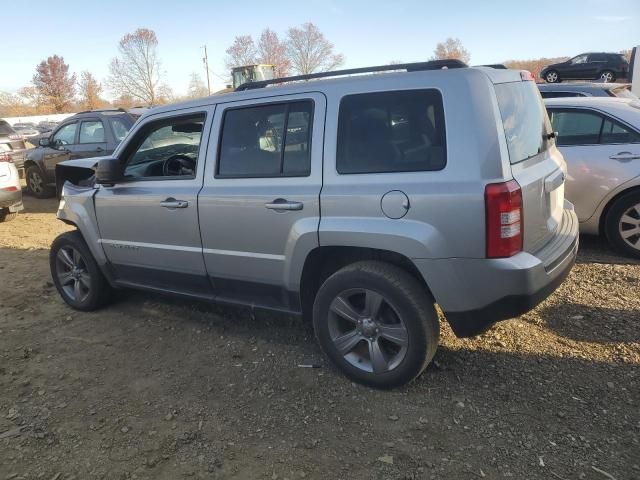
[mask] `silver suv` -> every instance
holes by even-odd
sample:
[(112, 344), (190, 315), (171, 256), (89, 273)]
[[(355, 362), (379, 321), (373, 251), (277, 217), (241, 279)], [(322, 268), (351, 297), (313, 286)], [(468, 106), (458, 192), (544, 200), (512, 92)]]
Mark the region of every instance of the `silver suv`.
[(339, 78), (315, 80), (328, 74), (272, 80), (242, 86), (235, 93), (159, 107), (144, 114), (110, 158), (68, 161), (58, 165), (55, 176), (62, 187), (58, 218), (78, 228), (55, 239), (49, 259), (54, 282), (64, 300), (76, 310), (93, 310), (106, 303), (113, 288), (130, 287), (298, 314), (311, 319), (322, 350), (351, 380), (386, 389), (415, 379), (433, 358), (439, 339), (438, 303), (457, 336), (480, 335), (497, 321), (523, 314), (551, 294), (570, 272), (578, 246), (578, 223), (571, 204), (564, 200), (565, 163), (558, 150), (537, 88), (529, 72), (467, 67), (455, 60), (391, 66), (393, 73), (344, 76), (384, 69), (380, 67), (331, 73)]

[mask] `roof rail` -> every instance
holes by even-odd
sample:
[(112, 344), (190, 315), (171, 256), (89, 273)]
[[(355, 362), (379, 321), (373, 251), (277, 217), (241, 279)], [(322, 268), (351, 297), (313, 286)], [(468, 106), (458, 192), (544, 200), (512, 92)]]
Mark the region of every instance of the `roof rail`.
[(123, 112), (127, 112), (127, 110), (123, 108), (101, 108), (103, 109), (84, 110), (86, 111), (77, 112), (77, 114), (93, 113), (102, 112), (114, 112), (118, 111)]
[(332, 71), (285, 77), (271, 79), (244, 83), (237, 87), (234, 91), (243, 91), (253, 89), (263, 88), (269, 85), (290, 82), (357, 74), (381, 72), (404, 70), (408, 72), (457, 68), (464, 68), (468, 65), (458, 59), (447, 59), (445, 60), (435, 60), (424, 62), (384, 65)]

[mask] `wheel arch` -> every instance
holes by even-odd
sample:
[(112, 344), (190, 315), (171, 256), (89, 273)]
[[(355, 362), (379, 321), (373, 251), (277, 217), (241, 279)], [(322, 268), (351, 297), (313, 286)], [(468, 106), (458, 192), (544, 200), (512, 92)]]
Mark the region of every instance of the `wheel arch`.
[(599, 219), (598, 228), (598, 232), (601, 236), (605, 234), (606, 219), (612, 206), (614, 205), (616, 201), (620, 199), (621, 197), (631, 193), (636, 193), (640, 194), (640, 184), (629, 187), (617, 193), (610, 199), (606, 203), (602, 210)]
[(434, 298), (425, 278), (411, 259), (400, 253), (389, 250), (365, 247), (343, 246), (320, 246), (310, 251), (306, 258), (302, 269), (300, 281), (300, 299), (303, 316), (310, 318), (314, 300), (319, 288), (327, 278), (340, 269), (350, 264), (360, 261), (373, 260), (385, 262), (399, 267), (406, 271), (423, 285), (430, 298)]

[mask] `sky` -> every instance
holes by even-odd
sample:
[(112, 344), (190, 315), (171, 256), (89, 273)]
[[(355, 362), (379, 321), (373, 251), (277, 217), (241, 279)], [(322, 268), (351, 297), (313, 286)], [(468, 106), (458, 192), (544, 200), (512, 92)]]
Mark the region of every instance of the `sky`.
[(236, 35), (251, 34), (257, 39), (263, 29), (268, 27), (282, 35), (292, 26), (313, 21), (346, 59), (345, 68), (384, 64), (396, 59), (405, 62), (427, 60), (433, 53), (436, 43), (456, 36), (470, 53), (472, 64), (498, 63), (510, 59), (571, 56), (587, 51), (619, 51), (640, 44), (640, 0), (617, 0), (613, 9), (600, 0), (495, 0), (491, 1), (433, 0), (397, 0), (389, 2), (358, 0), (238, 1), (194, 0), (112, 0), (93, 2), (85, 0), (0, 0), (3, 19), (2, 52), (0, 59), (0, 91), (13, 92), (29, 84), (39, 62), (54, 53), (63, 56), (73, 72), (89, 71), (102, 81), (107, 78), (109, 60), (116, 56), (119, 39), (125, 34), (142, 27), (154, 30), (159, 40), (158, 49), (164, 80), (178, 96), (186, 94), (192, 72), (199, 73), (205, 80), (202, 45), (207, 45), (213, 91), (223, 87), (228, 73), (224, 66), (225, 51)]

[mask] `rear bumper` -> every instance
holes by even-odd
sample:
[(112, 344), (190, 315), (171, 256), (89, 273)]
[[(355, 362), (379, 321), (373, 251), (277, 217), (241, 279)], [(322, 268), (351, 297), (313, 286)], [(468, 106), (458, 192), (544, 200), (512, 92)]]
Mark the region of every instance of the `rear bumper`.
[(16, 212), (23, 210), (22, 195), (21, 190), (14, 191), (10, 192), (0, 190), (0, 208), (8, 208), (11, 213)]
[(578, 247), (578, 221), (571, 204), (566, 202), (562, 223), (555, 237), (535, 254), (522, 252), (510, 258), (498, 259), (452, 259), (416, 261), (452, 328), (458, 337), (467, 337), (477, 335), (485, 331), (498, 321), (516, 317), (530, 310), (547, 298), (566, 278), (574, 265)]

